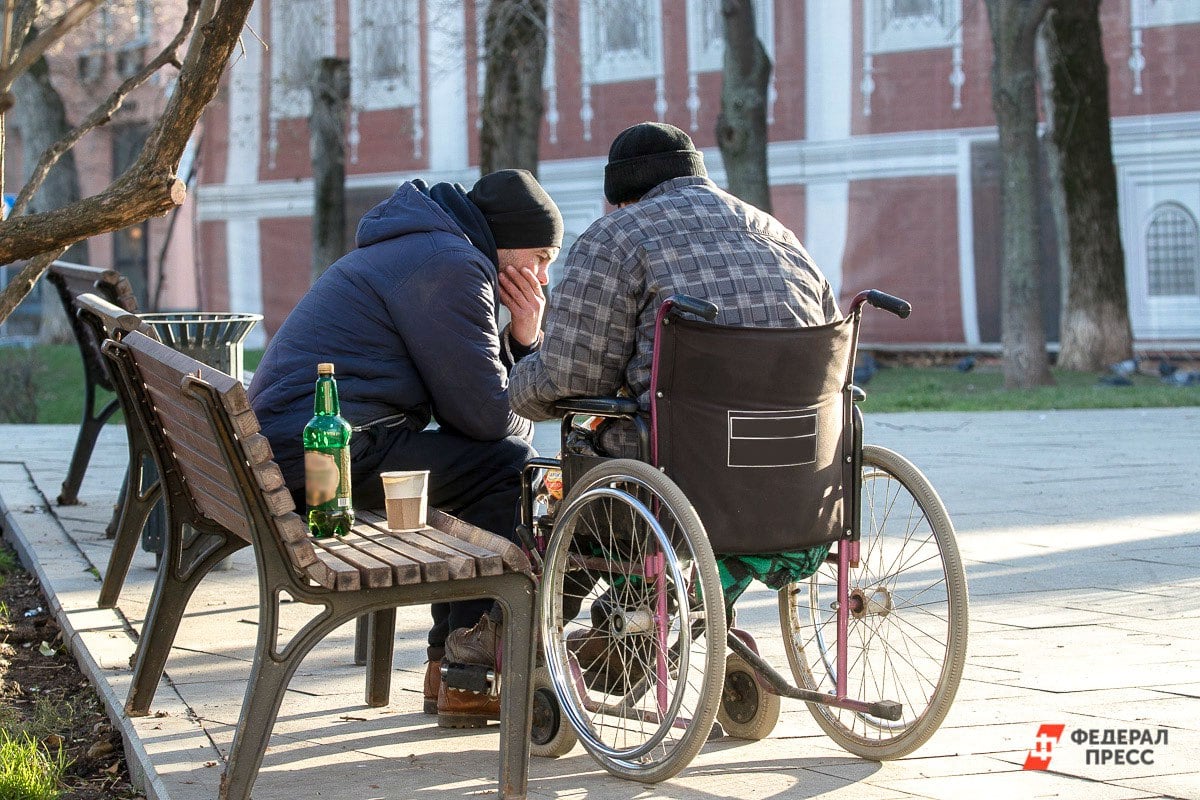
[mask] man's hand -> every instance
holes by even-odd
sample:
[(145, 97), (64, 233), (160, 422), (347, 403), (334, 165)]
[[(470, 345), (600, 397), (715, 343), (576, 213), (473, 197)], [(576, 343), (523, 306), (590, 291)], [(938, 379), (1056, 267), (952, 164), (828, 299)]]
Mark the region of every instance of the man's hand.
[(510, 311), (512, 320), (509, 330), (511, 336), (520, 345), (530, 347), (537, 342), (540, 332), (540, 327), (546, 304), (545, 296), (537, 274), (533, 269), (505, 266), (499, 273), (499, 286), (500, 300)]

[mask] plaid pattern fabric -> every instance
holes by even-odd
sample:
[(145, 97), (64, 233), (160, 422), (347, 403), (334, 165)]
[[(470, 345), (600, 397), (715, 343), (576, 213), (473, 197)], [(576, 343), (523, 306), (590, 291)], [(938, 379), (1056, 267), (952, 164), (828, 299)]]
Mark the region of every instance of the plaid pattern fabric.
[[(673, 294), (685, 294), (713, 301), (721, 310), (716, 322), (736, 326), (797, 327), (831, 322), (841, 317), (831, 287), (793, 233), (775, 218), (726, 193), (706, 178), (684, 177), (663, 182), (634, 205), (612, 212), (593, 223), (569, 251), (562, 281), (555, 287), (542, 350), (519, 360), (510, 376), (509, 399), (517, 413), (532, 419), (551, 419), (555, 400), (577, 396), (612, 396), (621, 391), (638, 398), (647, 410), (655, 315), (661, 302)], [(626, 455), (633, 437), (621, 436), (620, 453)]]

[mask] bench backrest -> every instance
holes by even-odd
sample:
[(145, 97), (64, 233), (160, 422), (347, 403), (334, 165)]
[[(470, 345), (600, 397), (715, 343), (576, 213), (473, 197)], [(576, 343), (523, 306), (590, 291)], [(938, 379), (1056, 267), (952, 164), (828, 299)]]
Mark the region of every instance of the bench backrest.
[(84, 293), (74, 298), (73, 303), (75, 314), (83, 324), (91, 328), (91, 335), (100, 343), (109, 338), (120, 340), (128, 333), (136, 331), (155, 339), (159, 338), (153, 328), (136, 314), (113, 304), (96, 294)]
[(97, 384), (110, 391), (114, 390), (105, 362), (100, 350), (103, 338), (97, 338), (95, 330), (77, 317), (74, 304), (76, 298), (86, 293), (90, 293), (127, 312), (137, 312), (137, 302), (129, 281), (117, 271), (55, 261), (48, 269), (47, 280), (56, 288), (81, 351), (85, 372), (85, 377), (89, 384)]
[(304, 523), (294, 510), (294, 505), (266, 438), (262, 435), (242, 384), (219, 370), (203, 364), (135, 330), (119, 341), (110, 340), (103, 346), (136, 407), (138, 420), (153, 445), (174, 523), (184, 522), (199, 528), (215, 525), (253, 543), (261, 558), (281, 557), (295, 572), (323, 584), (331, 580), (322, 570)]

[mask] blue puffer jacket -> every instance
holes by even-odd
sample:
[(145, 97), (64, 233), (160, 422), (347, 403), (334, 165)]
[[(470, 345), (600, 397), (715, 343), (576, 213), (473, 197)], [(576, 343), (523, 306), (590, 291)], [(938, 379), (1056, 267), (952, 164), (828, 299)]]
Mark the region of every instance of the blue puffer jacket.
[(357, 248), (330, 266), (291, 312), (270, 343), (249, 389), (249, 398), (289, 485), (303, 481), (301, 432), (313, 413), (313, 394), (318, 362), (335, 364), (342, 416), (357, 427), (404, 411), (422, 428), (433, 415), (442, 427), (482, 441), (529, 434), (531, 423), (509, 411), (507, 358), (502, 362), (497, 317), (499, 307), (495, 243), (484, 218), (459, 185), (443, 183), (428, 187), (420, 180), (402, 184), (392, 196), (363, 216), (356, 234)]

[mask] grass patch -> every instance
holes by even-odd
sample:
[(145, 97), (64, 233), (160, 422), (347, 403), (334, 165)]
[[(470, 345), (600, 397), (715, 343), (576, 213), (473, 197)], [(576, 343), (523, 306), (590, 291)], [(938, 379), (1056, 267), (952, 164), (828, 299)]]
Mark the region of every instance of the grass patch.
[(880, 369), (865, 387), (868, 397), (863, 410), (868, 413), (911, 411), (983, 411), (1200, 406), (1200, 386), (1175, 386), (1164, 384), (1157, 376), (1137, 374), (1133, 376), (1131, 386), (1111, 386), (1100, 384), (1097, 374), (1052, 369), (1057, 385), (1027, 390), (1011, 390), (1003, 388), (1003, 376), (998, 366), (981, 367), (965, 373), (944, 366), (916, 367), (897, 365)]
[[(1200, 406), (1200, 385), (1178, 387), (1162, 383), (1156, 375), (1133, 375), (1133, 385), (1120, 387), (1100, 385), (1098, 374), (1053, 370), (1058, 385), (1030, 390), (1005, 390), (997, 359), (982, 359), (972, 372), (960, 373), (947, 363), (915, 366), (902, 362), (886, 362), (865, 387), (869, 398), (863, 409), (869, 413), (907, 411), (968, 411)], [(40, 364), (36, 405), (38, 423), (79, 425), (82, 414), (83, 392), (83, 371), (78, 349), (74, 344), (38, 346), (31, 349)], [(264, 351), (247, 349), (243, 355), (246, 370), (256, 370)], [(114, 396), (101, 391), (98, 396), (102, 404)], [(1147, 362), (1142, 369), (1153, 370), (1155, 365)], [(113, 421), (120, 421), (119, 411)]]
[(56, 800), (60, 797), (62, 781), (68, 762), (60, 746), (53, 752), (29, 733), (11, 734), (6, 730), (0, 729), (0, 800)]

